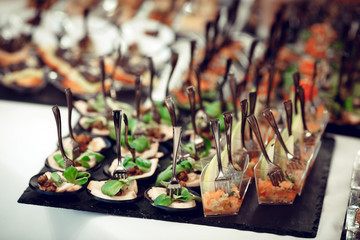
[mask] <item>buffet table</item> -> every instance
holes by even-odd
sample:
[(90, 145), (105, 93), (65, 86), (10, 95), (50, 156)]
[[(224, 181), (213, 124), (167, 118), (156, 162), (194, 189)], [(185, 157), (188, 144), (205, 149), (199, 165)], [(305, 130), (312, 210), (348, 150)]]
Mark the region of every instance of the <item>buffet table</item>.
[[(128, 238), (135, 239), (153, 238), (160, 239), (183, 239), (191, 236), (192, 239), (218, 239), (222, 238), (237, 239), (301, 239), (293, 237), (259, 233), (214, 227), (210, 227), (190, 224), (183, 224), (154, 220), (113, 216), (95, 213), (46, 207), (21, 204), (16, 202), (27, 187), (30, 178), (37, 173), (44, 165), (45, 158), (56, 148), (57, 138), (55, 122), (50, 105), (43, 105), (5, 101), (1, 100), (0, 105), (0, 130), (1, 134), (0, 143), (1, 168), (0, 172), (1, 188), (5, 190), (1, 202), (2, 223), (0, 229), (0, 239), (61, 239), (65, 238), (72, 239), (122, 239)], [(316, 239), (340, 239), (349, 195), (351, 173), (354, 159), (360, 146), (360, 139), (335, 135), (335, 147), (332, 159), (319, 227)], [(67, 116), (66, 108), (60, 108), (64, 123)], [(74, 111), (73, 118), (73, 125), (77, 122), (79, 115)], [(68, 131), (66, 124), (63, 124), (63, 134), (67, 135)]]

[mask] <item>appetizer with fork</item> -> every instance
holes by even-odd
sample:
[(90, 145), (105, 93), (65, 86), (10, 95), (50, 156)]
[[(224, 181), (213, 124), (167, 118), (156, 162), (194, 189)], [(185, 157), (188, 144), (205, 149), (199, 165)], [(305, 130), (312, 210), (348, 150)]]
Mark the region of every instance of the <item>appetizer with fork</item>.
[(48, 171), (40, 175), (37, 179), (39, 189), (43, 191), (52, 192), (72, 192), (80, 190), (83, 186), (83, 185), (87, 183), (89, 178), (90, 178), (91, 174), (87, 172), (78, 172), (76, 168), (72, 166), (66, 168), (64, 172), (50, 172)]
[[(120, 147), (119, 152), (124, 152), (124, 156), (119, 155), (122, 159), (122, 164), (127, 174), (135, 179), (138, 179), (150, 177), (154, 174), (157, 168), (158, 160), (150, 151), (145, 150), (150, 147), (150, 143), (148, 142), (147, 138), (143, 136), (130, 140), (128, 134), (129, 127), (128, 126), (128, 119), (126, 114), (123, 115), (125, 124), (124, 143), (127, 148), (126, 152)], [(118, 159), (116, 159), (109, 165), (108, 173), (113, 177), (119, 165), (118, 163)], [(121, 141), (121, 135), (117, 139), (117, 143)], [(116, 128), (117, 126), (115, 124), (115, 131), (117, 131)], [(142, 155), (138, 153), (142, 151)]]
[(192, 193), (186, 188), (182, 187), (176, 175), (176, 168), (177, 156), (179, 148), (181, 136), (182, 127), (176, 126), (178, 127), (173, 127), (173, 152), (172, 171), (172, 175), (169, 183), (161, 181), (161, 182), (164, 187), (153, 187), (147, 190), (146, 194), (147, 198), (151, 201), (152, 205), (157, 206), (165, 207), (169, 209), (192, 209), (196, 207), (196, 201), (200, 201), (200, 197), (197, 196)]

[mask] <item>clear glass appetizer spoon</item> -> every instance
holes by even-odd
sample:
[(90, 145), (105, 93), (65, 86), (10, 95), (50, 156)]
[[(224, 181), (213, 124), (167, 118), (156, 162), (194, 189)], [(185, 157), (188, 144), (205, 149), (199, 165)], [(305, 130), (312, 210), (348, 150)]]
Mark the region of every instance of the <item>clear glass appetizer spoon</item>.
[(71, 141), (72, 149), (72, 158), (75, 159), (76, 159), (80, 156), (81, 152), (81, 147), (74, 137), (73, 133), (73, 129), (71, 124), (72, 108), (73, 107), (72, 100), (72, 93), (70, 88), (66, 88), (65, 90), (67, 103), (68, 111), (68, 123), (69, 133)]
[(59, 109), (57, 105), (54, 105), (52, 109), (55, 119), (57, 128), (58, 142), (59, 148), (63, 157), (65, 164), (65, 169), (71, 166), (74, 166), (74, 161), (67, 157), (67, 156), (63, 147), (62, 139), (61, 126), (61, 117)]

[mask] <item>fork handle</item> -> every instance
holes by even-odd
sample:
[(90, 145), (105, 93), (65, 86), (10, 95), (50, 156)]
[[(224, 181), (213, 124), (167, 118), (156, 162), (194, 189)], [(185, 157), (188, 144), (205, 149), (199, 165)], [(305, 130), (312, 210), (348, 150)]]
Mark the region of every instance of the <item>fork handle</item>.
[(232, 126), (232, 118), (233, 120), (232, 113), (230, 112), (226, 112), (222, 114), (224, 115), (223, 116), (225, 125), (225, 131), (227, 147), (228, 156), (229, 164), (233, 165), (232, 158), (231, 144)]
[(245, 148), (245, 129), (246, 119), (248, 111), (248, 103), (247, 99), (245, 99), (240, 102), (242, 115), (241, 116), (241, 142), (242, 148)]
[(284, 104), (286, 115), (287, 124), (288, 128), (288, 135), (291, 136), (292, 134), (292, 102), (290, 99), (286, 101), (285, 100)]
[(305, 103), (304, 90), (302, 86), (299, 86), (298, 92), (299, 90), (299, 96), (301, 108), (301, 115), (302, 119), (303, 127), (305, 131), (309, 131), (308, 130), (305, 119)]
[(66, 88), (65, 90), (67, 103), (68, 111), (68, 125), (70, 136), (74, 141), (75, 139), (74, 140), (73, 130), (71, 125), (72, 111), (72, 106), (73, 108), (72, 101), (72, 93), (70, 88)]
[(196, 109), (195, 108), (195, 90), (194, 86), (190, 86), (186, 88), (186, 90), (189, 100), (191, 108), (191, 116), (192, 124), (194, 131), (195, 134), (198, 135), (197, 126), (196, 128), (195, 113)]
[(140, 121), (140, 108), (141, 92), (141, 75), (136, 75), (135, 84), (135, 93), (136, 109), (137, 121)]
[(230, 86), (230, 88), (232, 96), (232, 102), (234, 110), (235, 119), (238, 120), (238, 116), (237, 101), (237, 86), (235, 77), (233, 73), (231, 73), (228, 75)]
[(116, 149), (118, 161), (119, 164), (122, 164), (121, 155), (121, 129), (122, 111), (120, 110), (113, 110), (113, 114), (114, 124), (116, 136)]
[(200, 73), (199, 69), (195, 69), (194, 71), (195, 71), (197, 82), (197, 92), (199, 100), (199, 105), (201, 110), (204, 110), (203, 101), (202, 103), (201, 88), (201, 80)]
[(166, 89), (165, 96), (168, 96), (169, 94), (169, 87), (170, 81), (174, 72), (175, 68), (177, 64), (178, 58), (178, 53), (176, 53), (174, 52), (172, 56), (171, 63), (171, 71), (169, 75), (168, 80), (166, 84)]
[[(249, 95), (249, 105), (250, 115), (253, 115), (255, 111), (255, 107), (257, 99), (257, 92), (250, 92)], [(252, 133), (252, 129), (250, 127), (250, 139), (253, 139)]]
[(148, 61), (150, 72), (150, 79), (149, 94), (149, 98), (152, 104), (154, 104), (154, 102), (152, 96), (153, 86), (153, 82), (155, 74), (155, 70), (153, 62), (152, 57), (149, 57), (148, 59), (149, 63)]
[(173, 129), (173, 155), (172, 172), (172, 176), (171, 181), (175, 180), (176, 182), (176, 174), (177, 156), (178, 150), (180, 143), (181, 135), (182, 131), (182, 127), (180, 126), (174, 126)]
[(173, 100), (171, 96), (167, 96), (165, 100), (165, 105), (167, 108), (170, 115), (171, 121), (174, 128), (176, 125), (176, 117), (175, 106)]
[(261, 150), (263, 154), (264, 155), (267, 162), (272, 164), (272, 163), (266, 151), (266, 149), (262, 140), (261, 134), (259, 128), (257, 121), (254, 115), (252, 114), (246, 118), (257, 139)]
[(57, 105), (54, 105), (52, 109), (55, 118), (57, 129), (58, 140), (59, 148), (60, 150), (66, 165), (66, 160), (69, 159), (67, 156), (63, 147), (62, 139), (61, 122), (61, 117), (59, 109)]
[(278, 129), (278, 127), (272, 112), (270, 108), (266, 108), (263, 112), (263, 115), (266, 119), (274, 131), (276, 135), (279, 140), (280, 143), (287, 154), (289, 153), (289, 152), (286, 146)]
[(293, 80), (295, 92), (294, 100), (295, 114), (298, 114), (298, 111), (297, 102), (299, 98), (299, 94), (298, 91), (300, 79), (300, 74), (299, 72), (295, 72), (293, 75)]
[(210, 121), (210, 125), (212, 130), (215, 143), (216, 152), (218, 165), (219, 172), (223, 172), (222, 169), (221, 157), (220, 148), (220, 134), (219, 123), (219, 119), (211, 119)]
[(104, 59), (102, 56), (100, 59), (101, 78), (101, 81), (102, 93), (104, 104), (106, 115), (107, 116), (108, 111), (108, 107), (106, 101), (105, 83), (105, 68)]

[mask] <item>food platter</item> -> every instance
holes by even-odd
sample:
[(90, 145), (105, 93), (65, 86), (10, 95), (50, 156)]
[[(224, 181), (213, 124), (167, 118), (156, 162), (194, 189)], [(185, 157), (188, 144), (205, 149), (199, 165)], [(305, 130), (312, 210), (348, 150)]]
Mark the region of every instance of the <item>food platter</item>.
[[(201, 206), (193, 211), (182, 212), (170, 212), (151, 206), (148, 200), (143, 197), (136, 201), (126, 204), (126, 208), (107, 202), (100, 202), (94, 199), (85, 191), (69, 196), (46, 196), (31, 188), (27, 188), (19, 199), (19, 203), (87, 211), (122, 216), (188, 223), (250, 231), (272, 233), (282, 235), (288, 235), (300, 237), (312, 238), (316, 236), (329, 172), (329, 168), (331, 161), (332, 152), (334, 148), (334, 139), (324, 136), (322, 140), (322, 146), (311, 172), (307, 180), (308, 184), (304, 188), (301, 197), (297, 198), (293, 205), (285, 206), (270, 206), (258, 205), (255, 185), (253, 182), (249, 187), (248, 192), (238, 215), (234, 216), (204, 218)], [(101, 168), (92, 173), (92, 179), (105, 179), (106, 177)], [(145, 188), (149, 187), (154, 183), (150, 181), (142, 183)], [(115, 156), (114, 152), (109, 154)], [(45, 167), (42, 171), (46, 171)]]

